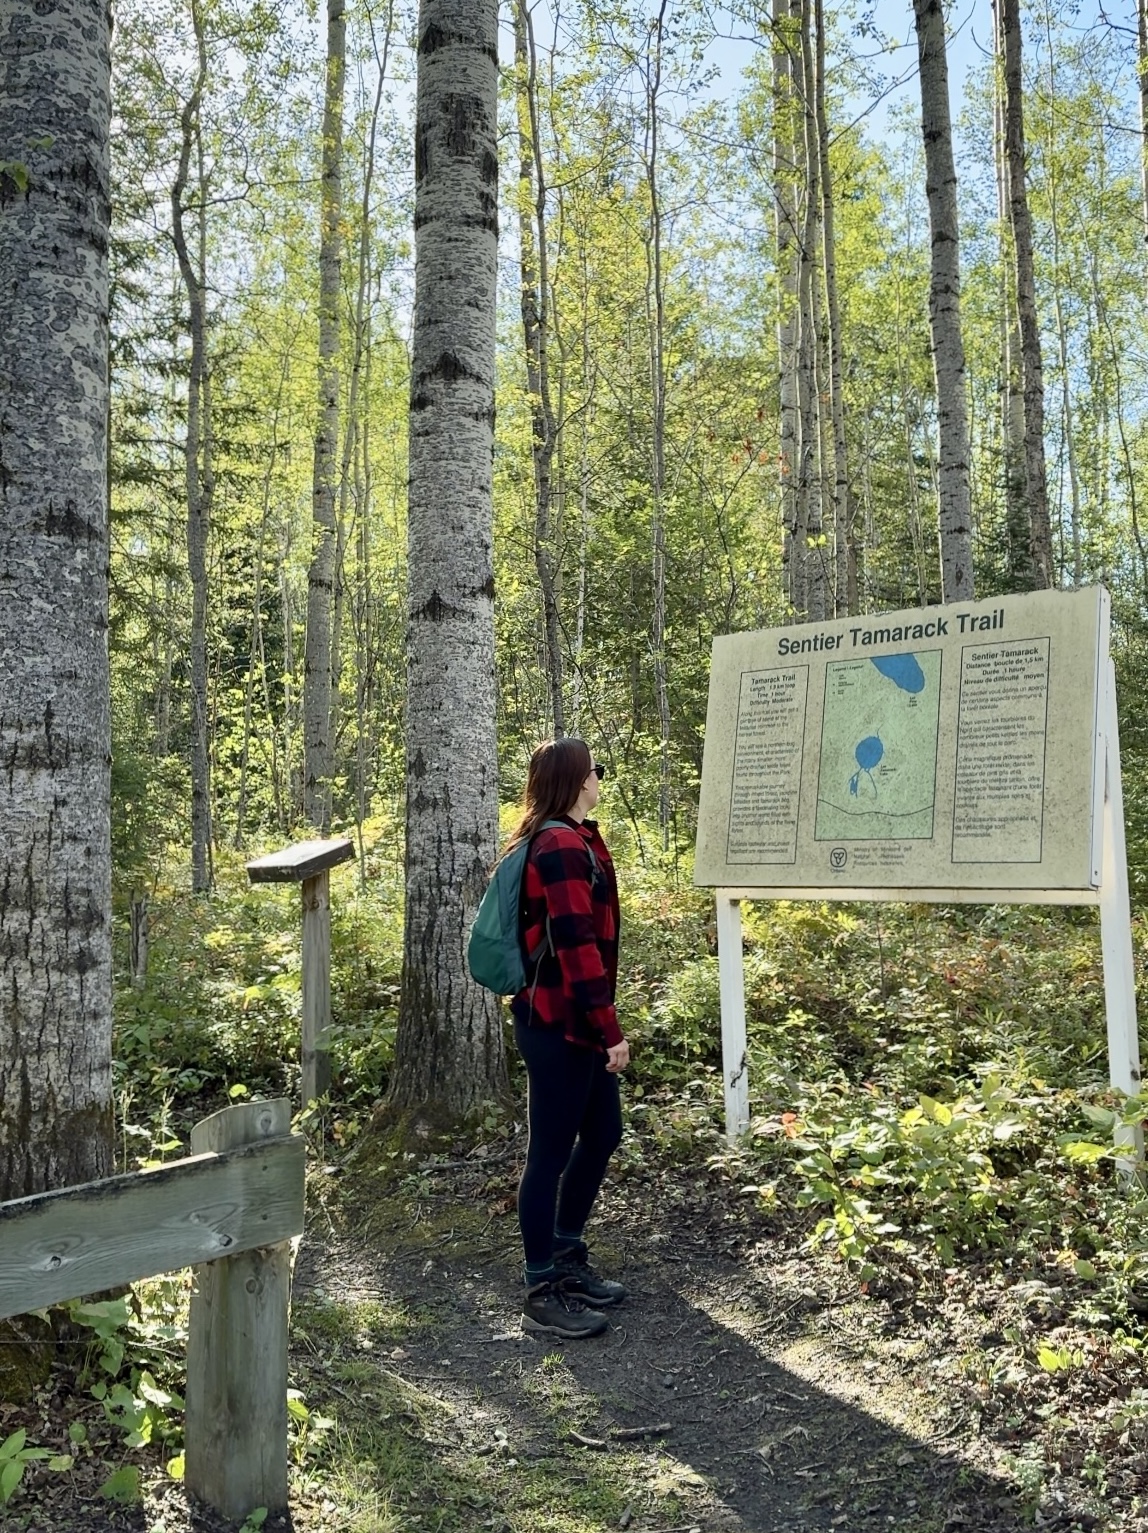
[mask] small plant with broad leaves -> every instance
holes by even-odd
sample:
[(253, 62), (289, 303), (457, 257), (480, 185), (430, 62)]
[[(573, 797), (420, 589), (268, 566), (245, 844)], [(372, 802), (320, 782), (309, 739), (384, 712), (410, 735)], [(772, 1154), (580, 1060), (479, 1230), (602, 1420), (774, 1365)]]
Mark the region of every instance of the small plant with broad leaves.
[(287, 1393), (287, 1404), (291, 1437), (291, 1454), (297, 1464), (302, 1464), (306, 1458), (316, 1452), (325, 1434), (332, 1430), (336, 1424), (333, 1419), (311, 1411), (299, 1389), (289, 1389)]
[[(185, 1335), (180, 1319), (184, 1301), (182, 1279), (164, 1279), (148, 1286), (148, 1305), (137, 1317), (128, 1297), (88, 1304), (76, 1302), (66, 1306), (70, 1321), (90, 1334), (81, 1378), (128, 1449), (154, 1446), (167, 1456), (168, 1473), (181, 1480), (184, 1459), (181, 1450), (184, 1401), (165, 1374), (172, 1371), (168, 1348), (174, 1341), (183, 1352)], [(111, 1476), (100, 1492), (113, 1498), (133, 1500), (138, 1498), (138, 1469), (128, 1465)]]
[(66, 1470), (72, 1467), (72, 1455), (59, 1455), (46, 1448), (28, 1445), (26, 1428), (19, 1428), (7, 1437), (0, 1445), (0, 1506), (5, 1506), (11, 1500), (21, 1483), (28, 1462), (45, 1461), (51, 1470)]

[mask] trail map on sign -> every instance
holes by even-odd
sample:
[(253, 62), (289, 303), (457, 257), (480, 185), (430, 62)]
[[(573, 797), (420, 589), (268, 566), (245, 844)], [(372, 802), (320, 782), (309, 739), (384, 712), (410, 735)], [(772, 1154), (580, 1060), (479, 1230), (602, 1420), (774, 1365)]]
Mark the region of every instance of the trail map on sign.
[(936, 787), (941, 659), (941, 650), (935, 650), (827, 663), (814, 839), (834, 841), (883, 838), (924, 839), (932, 838)]
[(853, 616), (714, 637), (694, 871), (695, 883), (729, 889), (769, 889), (775, 897), (848, 897), (851, 890), (891, 897), (973, 900), (997, 893), (1053, 902), (1098, 890), (1105, 767), (1100, 713), (1108, 688), (1108, 599), (1101, 588), (1080, 588)]

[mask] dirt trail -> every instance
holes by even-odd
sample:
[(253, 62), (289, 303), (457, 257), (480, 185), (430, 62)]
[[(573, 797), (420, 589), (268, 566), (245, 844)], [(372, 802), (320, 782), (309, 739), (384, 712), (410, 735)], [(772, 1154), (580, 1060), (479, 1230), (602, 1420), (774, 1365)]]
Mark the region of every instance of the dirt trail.
[[(627, 1175), (606, 1190), (593, 1236), (597, 1264), (629, 1285), (630, 1296), (603, 1337), (573, 1344), (524, 1336), (516, 1318), (518, 1238), (512, 1213), (475, 1222), (510, 1176), (482, 1179), (471, 1166), (454, 1166), (423, 1179), (421, 1187), (364, 1214), (368, 1246), (311, 1238), (297, 1268), (297, 1293), (329, 1304), (373, 1300), (419, 1314), (420, 1321), (393, 1351), (388, 1366), (441, 1402), (451, 1424), (437, 1448), (459, 1467), (512, 1458), (520, 1474), (541, 1465), (570, 1479), (616, 1475), (626, 1505), (617, 1523), (636, 1533), (655, 1528), (705, 1529), (707, 1533), (812, 1533), (892, 1528), (897, 1533), (1002, 1533), (1023, 1525), (1005, 1484), (973, 1467), (963, 1449), (960, 1421), (942, 1418), (935, 1399), (920, 1388), (914, 1361), (875, 1360), (845, 1322), (832, 1293), (811, 1283), (812, 1267), (786, 1256), (784, 1239), (759, 1240), (736, 1202), (731, 1213), (700, 1184), (683, 1192), (658, 1179)], [(520, 1526), (500, 1523), (496, 1477), (474, 1527)]]
[[(292, 1376), (312, 1411), (329, 1417), (339, 1452), (295, 1447), (291, 1514), (265, 1522), (266, 1533), (608, 1533), (877, 1533), (1013, 1533), (1023, 1527), (1096, 1530), (1104, 1526), (1063, 1491), (1022, 1508), (975, 1436), (976, 1411), (934, 1371), (940, 1336), (930, 1298), (860, 1299), (840, 1268), (810, 1262), (781, 1228), (768, 1229), (755, 1206), (715, 1177), (631, 1165), (607, 1185), (591, 1236), (596, 1263), (631, 1289), (604, 1336), (576, 1344), (528, 1337), (518, 1325), (519, 1246), (512, 1204), (518, 1157), (506, 1154), (414, 1165), (374, 1182), (318, 1173), (312, 1179), (308, 1230), (297, 1257), (292, 1325)], [(56, 1477), (8, 1509), (12, 1527), (27, 1533), (222, 1533), (224, 1525), (155, 1472), (143, 1506), (118, 1509), (97, 1503), (91, 1492), (109, 1466), (93, 1461), (88, 1476)]]

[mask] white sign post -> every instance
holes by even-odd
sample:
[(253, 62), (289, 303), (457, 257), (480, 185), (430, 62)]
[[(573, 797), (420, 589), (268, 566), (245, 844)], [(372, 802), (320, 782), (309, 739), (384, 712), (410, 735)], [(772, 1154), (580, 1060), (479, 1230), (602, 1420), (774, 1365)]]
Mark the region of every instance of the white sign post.
[[(1091, 904), (1100, 906), (1111, 1084), (1130, 1096), (1139, 1091), (1140, 1067), (1114, 676), (1108, 653), (1109, 597), (1100, 587), (1074, 592), (1051, 592), (729, 636), (714, 641), (694, 883), (716, 889), (726, 1131), (734, 1139), (749, 1126), (749, 1102), (740, 901), (752, 898)], [(1143, 1151), (1138, 1129), (1116, 1136), (1138, 1162)]]
[[(1101, 881), (1099, 895), (1110, 1083), (1116, 1089), (1131, 1097), (1140, 1091), (1141, 1070), (1125, 836), (1114, 664), (1108, 662), (1105, 692), (1105, 789), (1103, 811)], [(1143, 1135), (1140, 1126), (1118, 1126), (1116, 1133), (1117, 1146), (1128, 1149), (1125, 1170), (1143, 1164)]]

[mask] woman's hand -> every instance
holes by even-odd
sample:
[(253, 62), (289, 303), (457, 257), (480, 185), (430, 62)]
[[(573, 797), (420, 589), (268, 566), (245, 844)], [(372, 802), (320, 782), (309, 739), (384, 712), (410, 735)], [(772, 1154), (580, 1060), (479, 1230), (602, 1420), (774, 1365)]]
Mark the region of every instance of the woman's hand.
[(606, 1069), (608, 1073), (619, 1073), (625, 1069), (630, 1061), (630, 1051), (628, 1043), (624, 1038), (619, 1044), (607, 1049), (607, 1060)]

